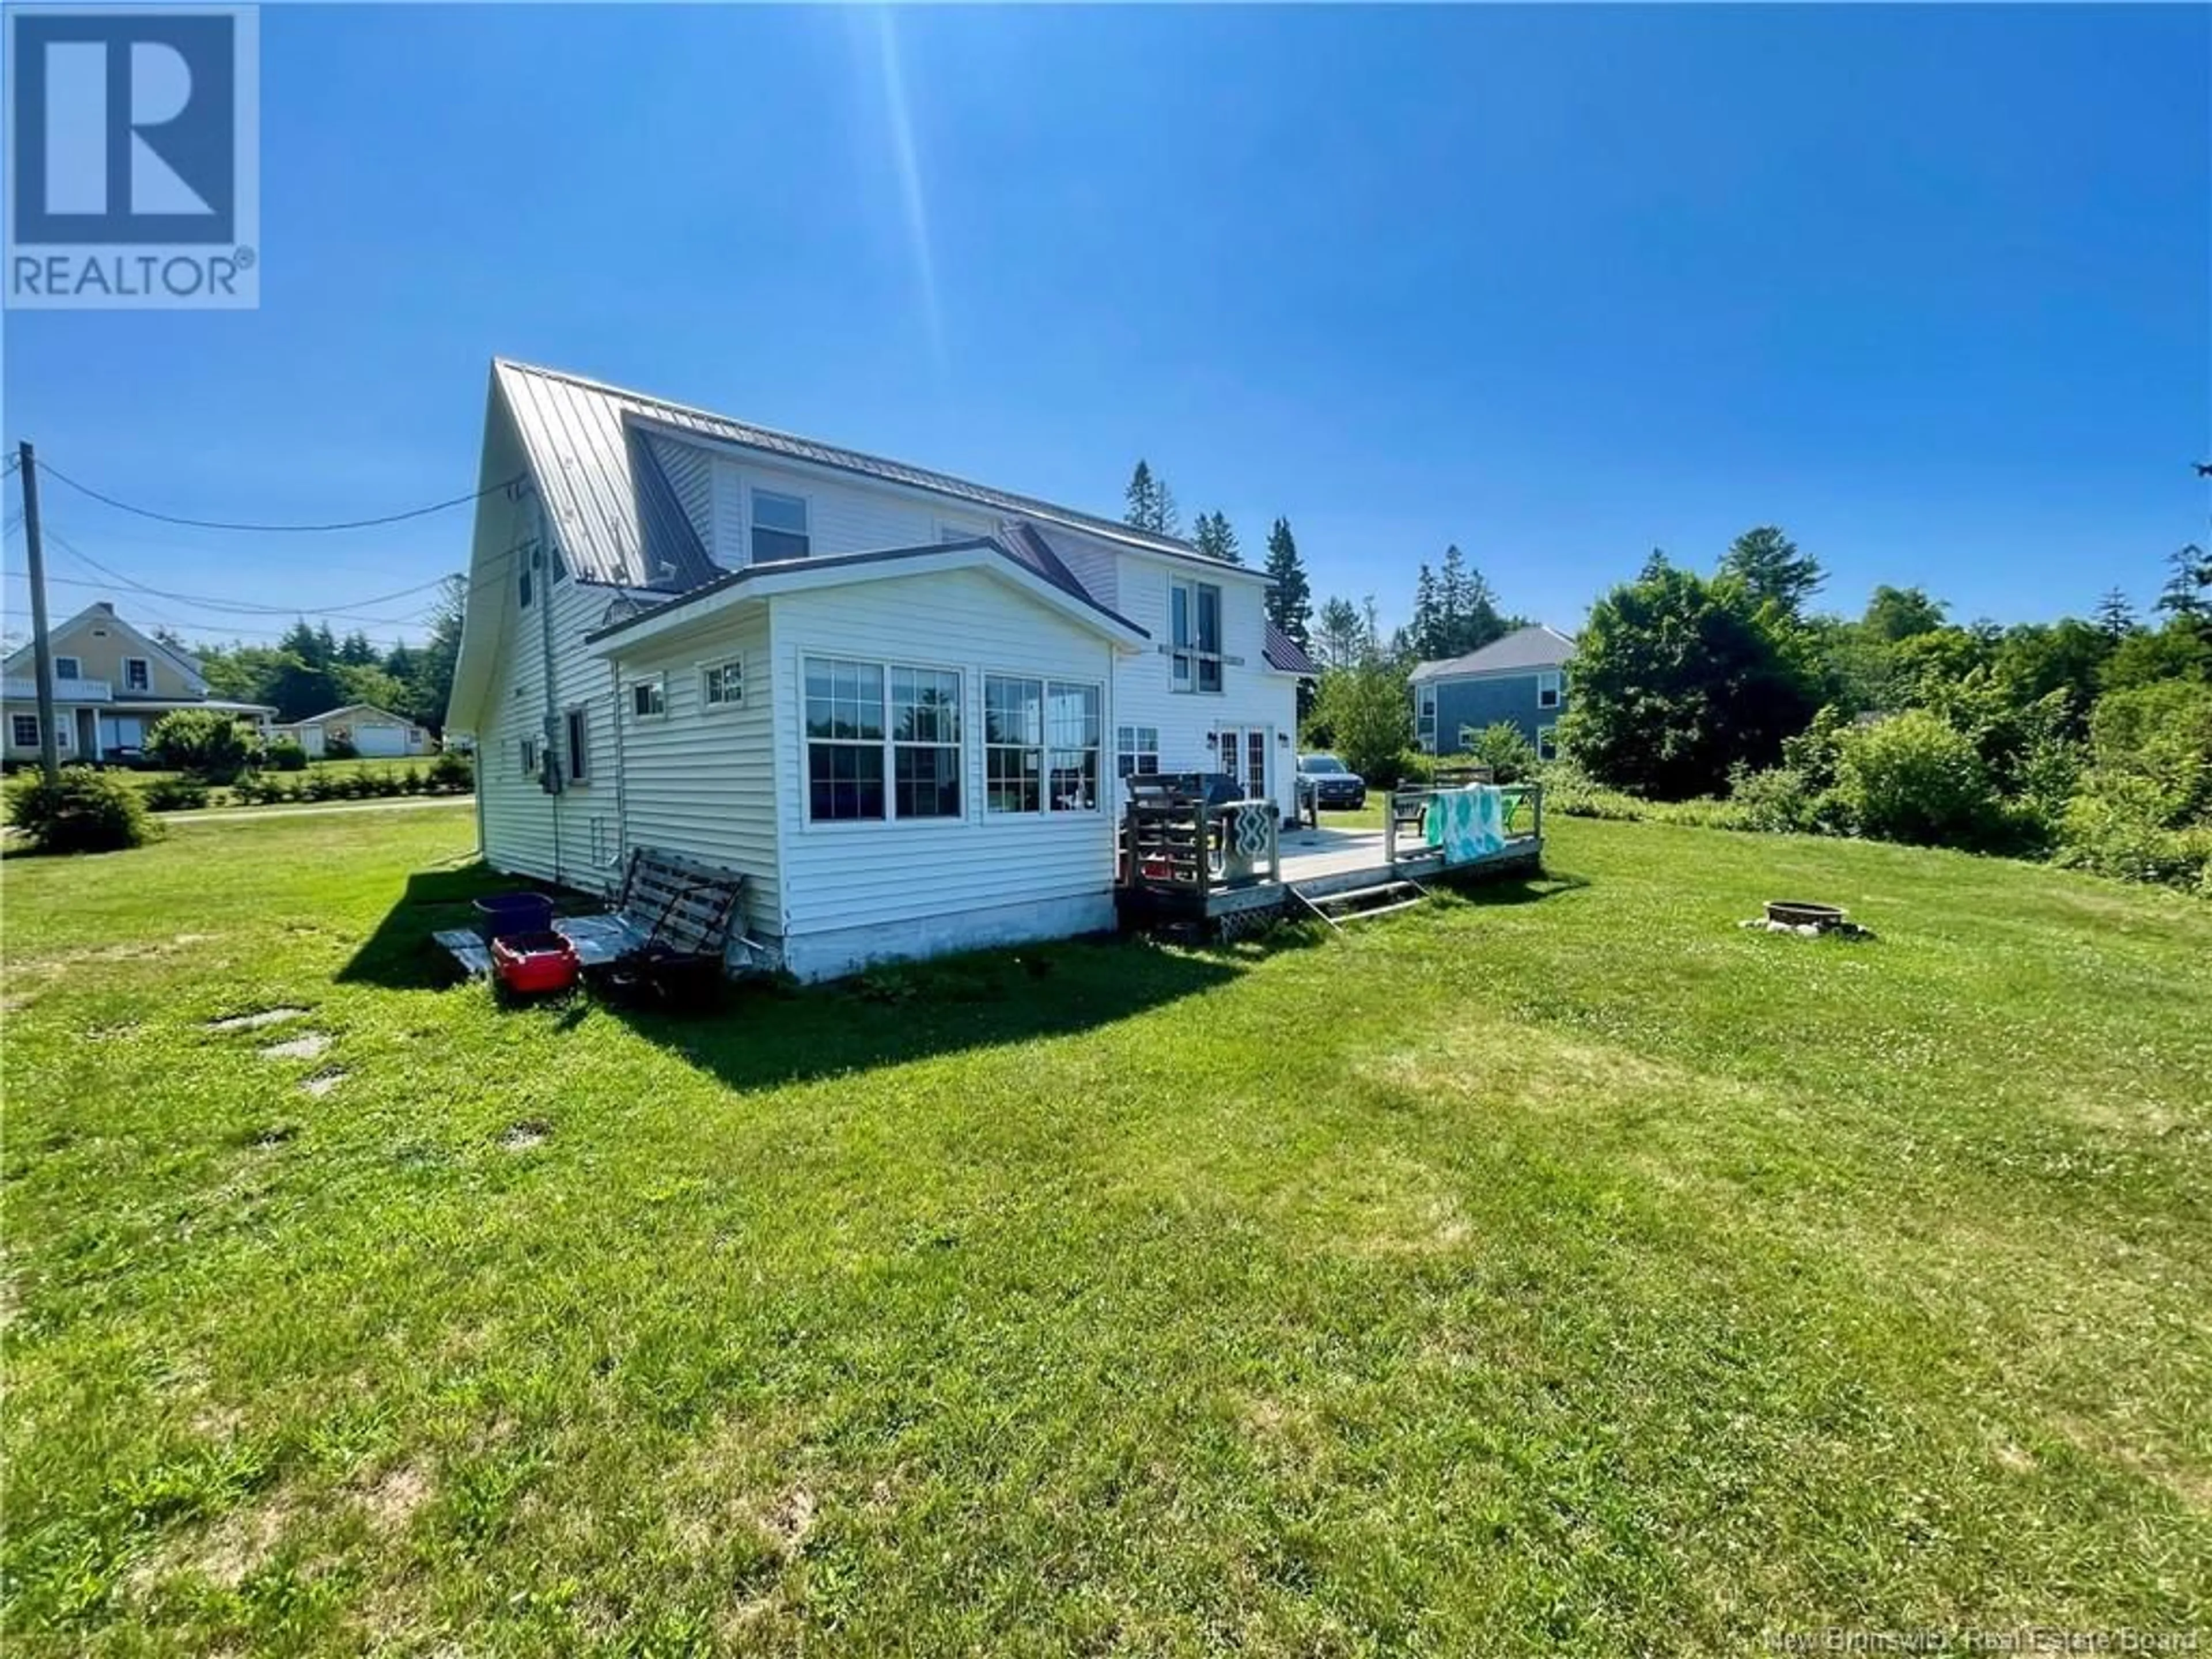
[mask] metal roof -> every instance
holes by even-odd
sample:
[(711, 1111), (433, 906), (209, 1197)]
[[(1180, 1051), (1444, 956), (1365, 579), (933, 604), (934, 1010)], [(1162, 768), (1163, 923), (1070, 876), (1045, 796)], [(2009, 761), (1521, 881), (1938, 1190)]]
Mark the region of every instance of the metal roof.
[(672, 592), (686, 590), (720, 574), (655, 455), (663, 434), (688, 435), (939, 494), (1015, 517), (1045, 520), (1152, 552), (1217, 566), (1222, 564), (1181, 539), (1133, 529), (1126, 524), (900, 462), (809, 440), (564, 373), (501, 358), (494, 360), (494, 374), (556, 522), (574, 574), (584, 580)]
[(586, 635), (593, 643), (648, 620), (656, 620), (704, 598), (769, 578), (796, 572), (848, 568), (944, 553), (973, 550), (990, 551), (1050, 584), (1104, 619), (1140, 638), (1151, 638), (1149, 632), (1095, 599), (1030, 526), (1018, 525), (998, 535), (841, 555), (749, 564), (721, 574), (689, 592), (645, 610), (607, 622)]
[(1474, 652), (1455, 659), (1420, 663), (1408, 675), (1412, 682), (1486, 673), (1535, 671), (1564, 666), (1573, 656), (1577, 645), (1572, 638), (1541, 624), (1521, 628)]
[(1265, 625), (1263, 655), (1268, 665), (1279, 671), (1304, 675), (1318, 675), (1322, 671), (1303, 647), (1271, 619)]

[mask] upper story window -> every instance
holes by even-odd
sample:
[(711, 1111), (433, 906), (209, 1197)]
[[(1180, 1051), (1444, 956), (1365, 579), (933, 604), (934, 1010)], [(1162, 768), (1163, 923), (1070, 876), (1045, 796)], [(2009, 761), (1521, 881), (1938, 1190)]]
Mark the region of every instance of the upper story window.
[(752, 559), (756, 563), (806, 558), (810, 552), (808, 503), (805, 498), (757, 489), (751, 492), (751, 525)]
[(665, 678), (661, 674), (633, 681), (630, 687), (631, 702), (634, 718), (638, 720), (658, 719), (666, 714)]
[(55, 679), (76, 681), (82, 678), (80, 659), (77, 656), (64, 655), (55, 657), (53, 660), (53, 672)]
[(125, 657), (123, 662), (125, 687), (127, 691), (143, 692), (150, 690), (150, 664), (149, 659), (142, 657)]
[(1537, 702), (1540, 708), (1555, 708), (1560, 705), (1562, 692), (1562, 675), (1558, 670), (1539, 672), (1537, 683)]
[(1223, 689), (1222, 629), (1222, 589), (1215, 584), (1177, 579), (1170, 588), (1170, 625), (1173, 690), (1179, 691), (1220, 692)]

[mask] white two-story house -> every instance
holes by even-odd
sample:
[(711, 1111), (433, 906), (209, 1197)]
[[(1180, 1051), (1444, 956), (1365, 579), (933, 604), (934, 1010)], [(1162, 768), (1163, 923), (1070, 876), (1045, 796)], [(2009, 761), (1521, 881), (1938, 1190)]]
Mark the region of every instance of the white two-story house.
[(1204, 556), (1182, 541), (950, 477), (502, 359), (492, 367), (466, 617), (447, 727), (476, 738), (482, 848), (495, 867), (597, 892), (637, 846), (679, 851), (744, 873), (746, 933), (801, 978), (832, 977), (871, 961), (1111, 927), (1120, 777), (1158, 771), (1218, 772), (1293, 812), (1296, 685), (1314, 666), (1264, 614), (1265, 575)]

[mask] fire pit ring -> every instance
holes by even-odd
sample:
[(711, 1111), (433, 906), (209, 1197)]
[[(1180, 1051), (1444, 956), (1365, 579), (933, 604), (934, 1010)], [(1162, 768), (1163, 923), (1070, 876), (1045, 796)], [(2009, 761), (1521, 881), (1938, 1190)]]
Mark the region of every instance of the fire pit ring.
[(1768, 901), (1764, 907), (1768, 922), (1795, 927), (1810, 927), (1825, 931), (1842, 927), (1847, 924), (1847, 913), (1842, 908), (1821, 903), (1786, 901)]

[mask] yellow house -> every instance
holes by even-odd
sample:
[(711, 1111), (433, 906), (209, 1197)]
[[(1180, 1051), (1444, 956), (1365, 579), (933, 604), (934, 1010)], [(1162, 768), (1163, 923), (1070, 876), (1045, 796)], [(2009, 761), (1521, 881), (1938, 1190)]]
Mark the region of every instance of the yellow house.
[[(143, 750), (146, 737), (162, 715), (182, 707), (232, 712), (265, 734), (276, 708), (211, 696), (197, 660), (121, 620), (111, 602), (100, 600), (52, 629), (57, 745), (63, 762), (135, 760)], [(35, 761), (40, 754), (40, 737), (33, 646), (24, 645), (4, 661), (4, 708), (0, 709), (8, 762)]]

